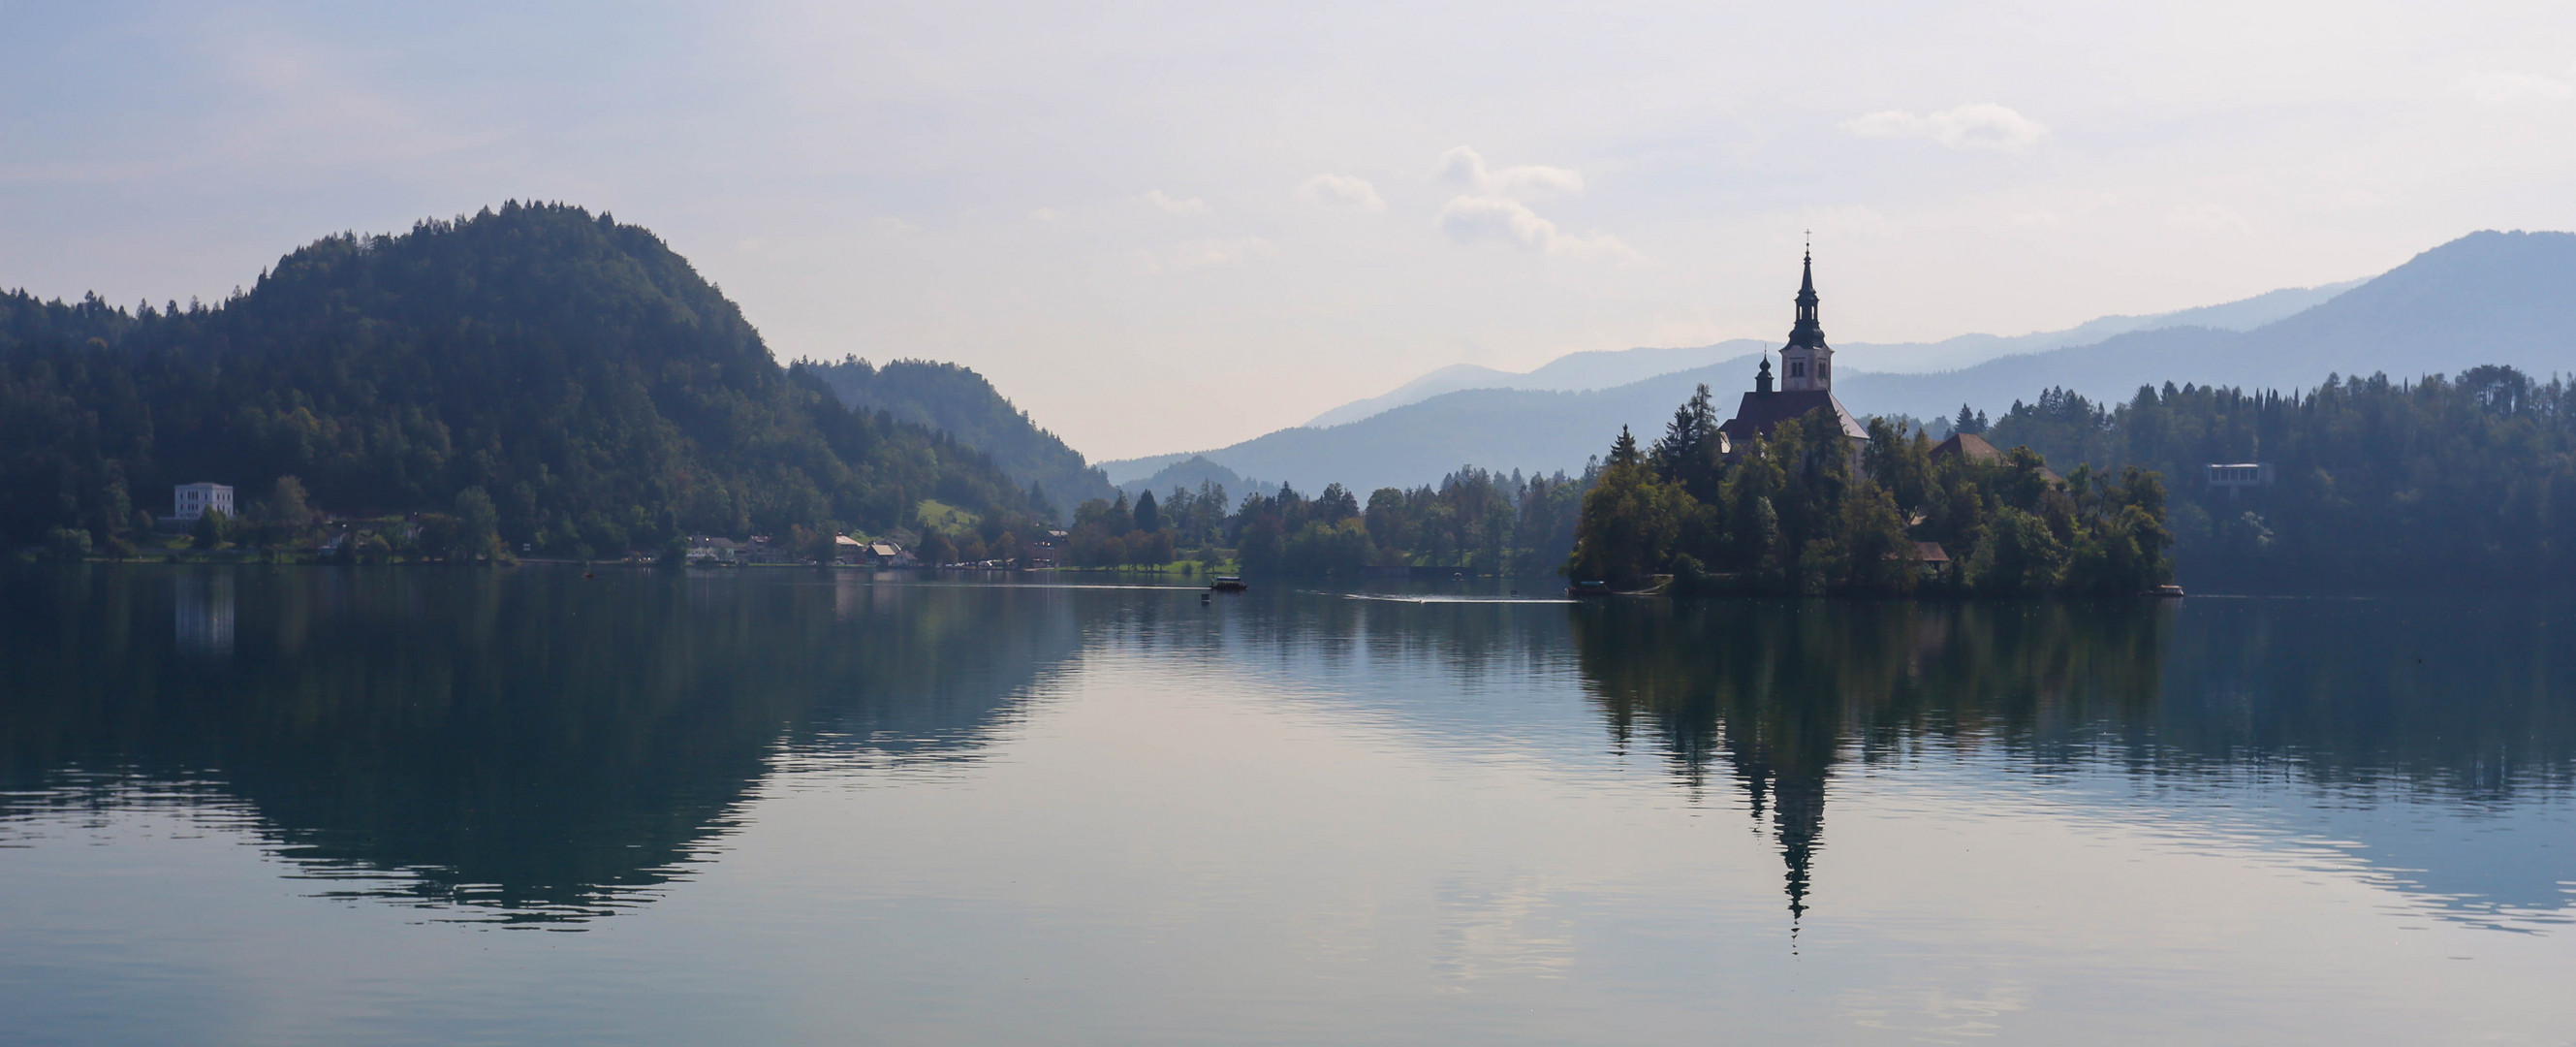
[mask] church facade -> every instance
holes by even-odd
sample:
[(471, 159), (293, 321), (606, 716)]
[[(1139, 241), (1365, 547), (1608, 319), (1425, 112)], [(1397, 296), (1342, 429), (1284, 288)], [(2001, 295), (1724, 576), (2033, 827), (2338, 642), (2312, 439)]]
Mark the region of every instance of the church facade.
[(1744, 394), (1735, 416), (1719, 427), (1732, 453), (1749, 450), (1757, 439), (1767, 436), (1782, 421), (1798, 419), (1819, 408), (1827, 409), (1849, 439), (1864, 443), (1868, 433), (1832, 393), (1832, 352), (1818, 319), (1818, 298), (1812, 278), (1812, 252), (1803, 261), (1802, 285), (1796, 299), (1796, 316), (1786, 345), (1780, 350), (1781, 369), (1776, 388), (1771, 362), (1766, 354), (1757, 373), (1754, 390)]

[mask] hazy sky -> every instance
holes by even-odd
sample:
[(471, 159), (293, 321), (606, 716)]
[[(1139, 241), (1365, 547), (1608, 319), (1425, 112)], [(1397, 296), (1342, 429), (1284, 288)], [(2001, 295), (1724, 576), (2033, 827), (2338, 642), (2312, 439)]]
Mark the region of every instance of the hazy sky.
[(512, 198), (573, 201), (655, 229), (744, 306), (780, 357), (917, 356), (968, 363), (1095, 459), (1223, 445), (1455, 362), (1523, 369), (1565, 352), (1785, 334), (1802, 228), (1814, 228), (1827, 331), (1839, 341), (1904, 340), (2061, 327), (2099, 314), (2161, 311), (2374, 273), (2474, 228), (2576, 228), (2576, 16), (2563, 1), (2516, 3), (1495, 4), (675, 5), (133, 5), (0, 3), (0, 286), (132, 301), (219, 297), (294, 246), (335, 230), (392, 231)]

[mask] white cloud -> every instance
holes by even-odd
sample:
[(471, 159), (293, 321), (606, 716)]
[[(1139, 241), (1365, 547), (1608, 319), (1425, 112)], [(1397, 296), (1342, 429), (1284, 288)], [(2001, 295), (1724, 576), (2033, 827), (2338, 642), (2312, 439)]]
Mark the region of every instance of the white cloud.
[(2457, 89), (2486, 104), (2505, 104), (2525, 100), (2554, 101), (2576, 97), (2576, 86), (2565, 80), (2511, 71), (2486, 71), (2467, 74), (2457, 83)]
[(1895, 110), (1866, 114), (1840, 123), (1839, 128), (1855, 136), (1871, 138), (1927, 138), (1953, 150), (1987, 150), (2017, 153), (2047, 135), (2048, 128), (2008, 107), (1990, 103), (1975, 103), (1921, 115)]
[(1315, 204), (1353, 206), (1368, 212), (1383, 212), (1387, 205), (1368, 181), (1355, 177), (1328, 173), (1317, 175), (1303, 183), (1296, 191), (1296, 199)]
[(1578, 195), (1585, 189), (1581, 173), (1570, 169), (1536, 165), (1528, 165), (1494, 169), (1473, 148), (1461, 145), (1441, 154), (1436, 173), (1447, 181), (1471, 187), (1480, 195), (1521, 199), (1530, 199), (1558, 193)]
[(1439, 226), (1454, 240), (1466, 244), (1495, 239), (1526, 249), (1587, 259), (1633, 260), (1639, 255), (1615, 238), (1605, 234), (1586, 238), (1565, 234), (1551, 221), (1539, 215), (1520, 202), (1502, 197), (1470, 195), (1450, 199), (1439, 215)]
[(1275, 256), (1279, 251), (1270, 241), (1255, 235), (1230, 238), (1214, 238), (1189, 241), (1173, 245), (1158, 256), (1148, 261), (1147, 270), (1154, 272), (1177, 270), (1182, 271), (1220, 267), (1240, 267), (1253, 260)]
[(1176, 216), (1196, 216), (1210, 213), (1210, 209), (1203, 199), (1197, 197), (1177, 198), (1157, 189), (1134, 198)]

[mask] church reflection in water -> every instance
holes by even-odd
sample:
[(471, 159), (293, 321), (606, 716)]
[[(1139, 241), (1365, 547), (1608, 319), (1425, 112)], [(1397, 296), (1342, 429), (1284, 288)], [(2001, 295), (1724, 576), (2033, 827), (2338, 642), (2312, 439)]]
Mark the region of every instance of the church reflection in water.
[(2156, 701), (2170, 615), (2149, 604), (2034, 604), (1991, 605), (1715, 601), (1585, 608), (1572, 622), (1581, 672), (1618, 745), (1660, 749), (1688, 789), (1701, 789), (1715, 762), (1744, 793), (1755, 818), (1767, 820), (1786, 862), (1786, 888), (1791, 915), (1803, 915), (1832, 772), (1843, 759), (1869, 760), (1927, 738), (1972, 737), (2025, 744), (2046, 720), (2099, 718), (2113, 723), (2134, 722)]
[[(1578, 608), (1571, 621), (1580, 674), (1617, 747), (1661, 752), (1680, 787), (1697, 792), (1722, 773), (1777, 840), (1792, 919), (1805, 915), (1830, 792), (1842, 764), (1885, 765), (1931, 750), (1999, 755), (2038, 770), (2105, 769), (2142, 781), (2227, 785), (2252, 775), (2304, 779), (2284, 807), (2364, 811), (2392, 800), (2491, 815), (2525, 799), (2565, 798), (2576, 785), (2576, 618), (2566, 607), (2406, 601), (2201, 601), (2186, 609), (2154, 601), (1946, 603), (1785, 601), (1640, 602)], [(2411, 867), (2396, 885), (2456, 906), (2559, 910), (2569, 903), (2545, 838), (2468, 829), (2448, 854), (2422, 854), (2422, 824), (2394, 825), (2362, 815), (2324, 821), (2370, 857)]]
[[(275, 851), (337, 892), (431, 906), (458, 917), (534, 923), (587, 920), (646, 898), (702, 857), (784, 759), (841, 763), (973, 759), (1045, 675), (1093, 647), (1229, 678), (1254, 663), (1298, 681), (1318, 700), (1377, 704), (1403, 723), (1457, 738), (1523, 729), (1482, 695), (1488, 680), (1539, 680), (1538, 705), (1595, 714), (1543, 717), (1550, 747), (1615, 748), (1657, 754), (1684, 791), (1738, 790), (1780, 851), (1791, 918), (1809, 913), (1830, 798), (1846, 770), (1971, 751), (2040, 768), (2102, 770), (2148, 782), (2294, 779), (2306, 796), (2399, 796), (2459, 810), (2509, 812), (2576, 791), (2576, 622), (2562, 604), (2271, 601), (1948, 603), (1797, 601), (1397, 604), (1277, 591), (1207, 610), (1183, 593), (887, 584), (794, 571), (708, 576), (608, 571), (258, 568), (186, 569), (91, 566), (20, 571), (0, 586), (0, 832), (33, 819), (144, 802), (238, 810)], [(2556, 912), (2569, 904), (2547, 833), (2471, 833), (2426, 854), (2420, 832), (2360, 817), (2333, 828), (2413, 868), (2408, 890)]]

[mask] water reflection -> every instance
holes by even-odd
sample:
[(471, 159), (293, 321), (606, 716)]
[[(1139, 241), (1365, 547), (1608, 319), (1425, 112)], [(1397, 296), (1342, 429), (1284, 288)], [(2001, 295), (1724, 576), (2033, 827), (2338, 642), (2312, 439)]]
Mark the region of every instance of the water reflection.
[[(1075, 651), (1080, 634), (1065, 602), (991, 590), (871, 590), (804, 577), (747, 585), (735, 579), (618, 573), (255, 569), (210, 574), (90, 566), (13, 575), (0, 606), (0, 818), (217, 794), (246, 803), (281, 854), (350, 893), (446, 907), (505, 921), (548, 922), (603, 915), (673, 878), (724, 828), (781, 743), (894, 759), (937, 759), (969, 751), (1033, 678)], [(174, 634), (133, 625), (156, 618), (180, 623)]]
[(1814, 909), (1832, 801), (1856, 773), (1968, 764), (2047, 778), (2069, 798), (2226, 811), (2377, 865), (2390, 885), (2467, 916), (2524, 924), (2568, 909), (2569, 858), (2558, 852), (2576, 769), (2576, 627), (2562, 604), (2232, 601), (1987, 604), (1777, 602), (1415, 603), (1274, 590), (1202, 607), (1192, 594), (1145, 590), (897, 584), (788, 571), (699, 576), (614, 572), (262, 568), (207, 570), (97, 567), (14, 570), (0, 587), (0, 834), (49, 815), (156, 804), (242, 819), (328, 890), (509, 922), (574, 925), (647, 898), (710, 854), (764, 779), (800, 766), (919, 768), (970, 759), (1012, 728), (1055, 669), (1090, 651), (1372, 712), (1415, 736), (1509, 747), (1567, 764), (1602, 750), (1650, 754), (1688, 798), (1739, 798), (1777, 850), (1792, 924)]
[(181, 573), (173, 578), (176, 644), (181, 651), (226, 658), (232, 653), (234, 633), (234, 573), (228, 570)]
[[(2574, 870), (2552, 847), (2554, 823), (2545, 820), (2510, 833), (2512, 817), (2567, 798), (2576, 764), (2576, 631), (2558, 605), (2430, 605), (2381, 601), (2196, 601), (2187, 608), (2151, 603), (2003, 604), (1625, 603), (1579, 608), (1572, 629), (1584, 684), (1618, 746), (1647, 746), (1665, 756), (1678, 786), (1697, 793), (1713, 773), (1727, 776), (1778, 843), (1792, 919), (1805, 915), (1830, 792), (1843, 764), (1901, 766), (1935, 749), (1946, 759), (1993, 756), (2073, 784), (2108, 768), (2136, 789), (2169, 794), (2228, 789), (2227, 807), (2282, 815), (2275, 821), (2378, 862), (2391, 883), (2463, 912), (2542, 914), (2567, 907)], [(2297, 784), (2289, 795), (2262, 787), (2284, 778)]]

